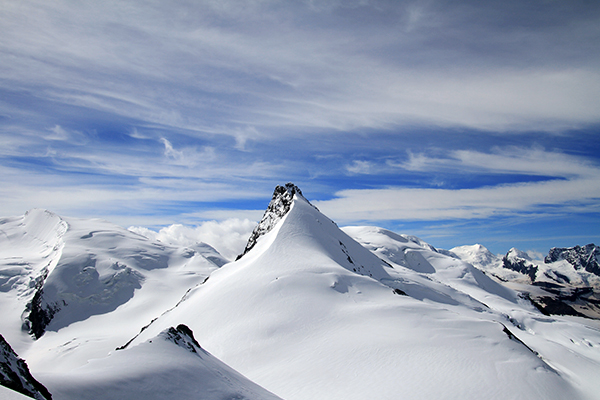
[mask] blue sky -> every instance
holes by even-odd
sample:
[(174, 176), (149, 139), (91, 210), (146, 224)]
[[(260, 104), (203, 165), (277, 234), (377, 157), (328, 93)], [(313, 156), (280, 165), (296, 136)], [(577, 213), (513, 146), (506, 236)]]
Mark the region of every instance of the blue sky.
[(291, 181), (300, 186), (307, 198), (340, 225), (369, 224), (420, 237), (440, 248), (479, 242), (499, 254), (513, 247), (545, 253), (551, 247), (600, 242), (600, 5), (595, 1), (324, 1), (126, 1), (80, 2), (59, 0), (2, 2), (0, 12), (0, 215), (18, 215), (37, 206), (68, 216), (104, 218), (124, 226), (137, 225), (157, 228), (177, 223), (191, 225), (210, 220), (260, 218), (275, 185)]

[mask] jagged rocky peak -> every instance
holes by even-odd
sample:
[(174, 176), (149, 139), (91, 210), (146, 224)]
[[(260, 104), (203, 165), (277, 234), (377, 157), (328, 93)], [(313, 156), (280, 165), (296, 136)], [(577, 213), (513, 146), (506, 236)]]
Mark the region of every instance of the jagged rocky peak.
[(585, 246), (577, 246), (569, 248), (552, 248), (544, 260), (546, 264), (562, 260), (566, 261), (570, 264), (577, 270), (585, 270), (596, 275), (600, 276), (600, 248), (592, 243)]
[(0, 384), (15, 391), (38, 400), (51, 400), (52, 396), (46, 388), (32, 376), (25, 361), (19, 358), (12, 348), (2, 335), (0, 335)]
[(161, 334), (165, 339), (174, 343), (181, 347), (186, 349), (193, 353), (197, 353), (198, 351), (202, 349), (200, 345), (196, 340), (191, 329), (187, 326), (183, 324), (179, 324), (176, 328), (172, 327), (168, 329)]
[(238, 260), (254, 247), (258, 239), (273, 229), (273, 228), (289, 211), (293, 202), (294, 198), (300, 199), (310, 204), (310, 203), (303, 195), (299, 187), (288, 181), (284, 186), (276, 186), (269, 204), (260, 222), (254, 229), (242, 254), (237, 257)]
[(515, 248), (511, 248), (508, 253), (504, 256), (502, 260), (504, 268), (512, 270), (523, 274), (529, 276), (532, 283), (535, 281), (538, 270), (538, 268), (531, 260), (528, 254)]

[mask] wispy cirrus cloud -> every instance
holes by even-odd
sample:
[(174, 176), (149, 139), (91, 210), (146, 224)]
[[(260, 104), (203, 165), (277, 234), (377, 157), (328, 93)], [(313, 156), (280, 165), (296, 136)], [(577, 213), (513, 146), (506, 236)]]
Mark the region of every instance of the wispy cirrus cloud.
[(458, 189), (393, 187), (378, 189), (346, 190), (338, 191), (335, 199), (317, 202), (318, 207), (341, 221), (427, 220), (480, 219), (498, 216), (537, 214), (562, 214), (600, 211), (600, 167), (573, 156), (555, 152), (548, 152), (540, 149), (498, 148), (492, 153), (462, 150), (452, 152), (445, 158), (430, 157), (423, 155), (411, 156), (407, 162), (396, 166), (409, 170), (425, 172), (445, 171), (449, 173), (471, 174), (476, 173), (542, 175), (546, 179), (542, 181), (527, 181), (513, 184), (501, 183), (488, 183), (476, 188), (462, 188)]
[(534, 2), (509, 2), (494, 6), (464, 3), (453, 5), (446, 2), (369, 2), (346, 5), (328, 2), (256, 2), (245, 4), (229, 1), (217, 5), (212, 2), (143, 5), (135, 1), (75, 5), (64, 1), (50, 3), (30, 1), (4, 5), (4, 43), (0, 50), (10, 56), (0, 63), (3, 78), (9, 88), (28, 88), (50, 100), (104, 111), (193, 132), (221, 131), (236, 138), (240, 147), (256, 134), (251, 129), (263, 129), (262, 135), (281, 134), (281, 128), (330, 130), (379, 129), (416, 125), (475, 128), (485, 130), (563, 129), (599, 122), (595, 98), (600, 88), (598, 59), (591, 50), (598, 35), (598, 8), (574, 1), (570, 6), (534, 7)]
[[(600, 119), (597, 95), (600, 90), (600, 4), (581, 0), (548, 3), (542, 0), (490, 2), (461, 1), (315, 0), (306, 1), (178, 0), (167, 3), (130, 0), (91, 2), (25, 0), (0, 4), (0, 206), (5, 214), (18, 214), (32, 207), (45, 207), (66, 215), (104, 217), (127, 224), (168, 224), (206, 219), (253, 218), (276, 184), (294, 180), (311, 198), (320, 199), (335, 219), (377, 221), (381, 218), (468, 218), (519, 213), (566, 212), (597, 207), (594, 190), (600, 144), (596, 138)], [(561, 197), (552, 192), (572, 191)]]
[(598, 179), (581, 179), (572, 181), (556, 181), (536, 183), (506, 185), (476, 189), (419, 189), (403, 188), (348, 190), (338, 191), (336, 199), (316, 202), (318, 207), (333, 218), (346, 223), (350, 221), (425, 220), (472, 219), (533, 213), (546, 214), (564, 214), (576, 212), (599, 212), (600, 208), (597, 203), (600, 196), (600, 191), (597, 187)]
[(408, 160), (401, 162), (388, 161), (388, 165), (412, 171), (430, 172), (444, 170), (450, 170), (468, 172), (490, 172), (496, 174), (507, 174), (540, 175), (552, 177), (563, 177), (598, 176), (598, 167), (589, 161), (576, 156), (572, 156), (556, 151), (547, 151), (540, 147), (527, 148), (511, 146), (493, 148), (491, 152), (484, 152), (472, 150), (452, 150), (445, 153), (445, 157), (428, 156), (424, 153), (413, 154), (412, 152), (408, 152)]

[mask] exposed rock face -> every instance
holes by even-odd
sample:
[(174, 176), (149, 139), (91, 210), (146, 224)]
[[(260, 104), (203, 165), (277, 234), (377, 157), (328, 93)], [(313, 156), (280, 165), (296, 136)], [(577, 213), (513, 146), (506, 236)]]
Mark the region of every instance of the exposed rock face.
[(53, 399), (51, 395), (43, 385), (33, 378), (24, 360), (20, 359), (2, 335), (0, 335), (0, 384), (24, 395), (40, 400), (48, 400)]
[(113, 273), (105, 277), (101, 278), (97, 269), (97, 260), (93, 254), (83, 254), (68, 260), (62, 260), (49, 276), (46, 269), (36, 281), (36, 292), (27, 306), (22, 318), (22, 329), (37, 339), (44, 335), (50, 324), (55, 324), (55, 320), (67, 313), (66, 308), (73, 315), (84, 315), (88, 316), (112, 311), (132, 297), (135, 289), (139, 289), (144, 278), (140, 273), (118, 262), (113, 263), (112, 267)]
[(502, 259), (503, 267), (523, 274), (529, 276), (532, 283), (535, 281), (538, 268), (531, 260), (527, 254), (516, 249), (512, 248)]
[(44, 291), (42, 287), (39, 287), (31, 301), (27, 305), (24, 316), (22, 329), (38, 339), (45, 333), (46, 326), (51, 322), (54, 316), (61, 308), (56, 304), (49, 304), (44, 297)]
[(592, 243), (585, 246), (577, 246), (569, 248), (552, 248), (547, 256), (545, 257), (544, 262), (547, 263), (555, 262), (561, 260), (565, 260), (577, 270), (583, 269), (600, 277), (600, 248)]
[(195, 340), (193, 333), (190, 328), (183, 324), (181, 324), (174, 328), (172, 327), (162, 333), (163, 337), (168, 340), (188, 350), (193, 353), (197, 353), (201, 348), (200, 344)]
[(297, 186), (292, 183), (288, 183), (283, 186), (276, 186), (270, 202), (260, 222), (254, 229), (242, 254), (239, 255), (236, 260), (242, 257), (255, 246), (258, 239), (273, 229), (273, 228), (287, 213), (290, 209), (295, 195), (310, 204), (302, 194), (301, 190)]

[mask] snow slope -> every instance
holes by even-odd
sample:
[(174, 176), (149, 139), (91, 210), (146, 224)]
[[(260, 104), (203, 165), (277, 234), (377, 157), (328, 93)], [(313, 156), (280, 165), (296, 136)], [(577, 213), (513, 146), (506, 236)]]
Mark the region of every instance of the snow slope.
[(193, 399), (212, 400), (235, 399), (258, 400), (275, 400), (279, 398), (253, 383), (212, 356), (202, 348), (194, 338), (193, 333), (183, 324), (176, 328), (172, 327), (162, 332), (157, 336), (137, 346), (113, 352), (108, 357), (92, 360), (87, 364), (72, 371), (68, 375), (53, 373), (41, 374), (41, 378), (47, 382), (56, 399), (69, 400), (124, 399), (130, 400), (165, 399)]
[[(26, 216), (0, 220), (0, 268), (1, 280), (0, 305), (10, 317), (0, 323), (0, 329), (11, 336), (20, 355), (26, 359), (34, 375), (60, 398), (165, 398), (169, 392), (185, 398), (274, 398), (270, 392), (286, 400), (385, 399), (480, 399), (600, 399), (600, 322), (574, 317), (544, 316), (530, 301), (449, 252), (438, 250), (417, 238), (372, 227), (348, 227), (343, 230), (312, 206), (294, 185), (279, 186), (246, 251), (238, 260), (218, 268), (195, 250), (172, 247), (100, 221), (67, 219), (37, 209)], [(21, 329), (22, 315), (41, 288), (40, 305), (59, 307), (37, 340)], [(97, 306), (106, 293), (109, 304)], [(129, 268), (128, 278), (116, 276)], [(121, 283), (115, 290), (109, 282)]]
[(202, 283), (217, 266), (194, 249), (169, 247), (104, 221), (62, 218), (46, 210), (32, 210), (21, 217), (0, 219), (0, 304), (4, 315), (0, 322), (1, 331), (17, 352), (25, 357), (30, 365), (46, 364), (52, 368), (59, 368), (63, 361), (69, 365), (85, 364), (89, 358), (106, 354), (106, 348), (95, 345), (99, 340), (112, 349), (122, 344), (153, 319), (177, 304), (189, 289)]
[[(415, 242), (410, 258), (413, 269), (387, 263), (352, 239), (302, 197), (295, 195), (290, 209), (242, 258), (215, 271), (206, 283), (193, 290), (179, 306), (162, 316), (131, 343), (141, 343), (177, 321), (182, 321), (191, 327), (206, 349), (257, 383), (285, 399), (389, 399), (401, 397), (415, 399), (446, 398), (512, 398), (561, 399), (597, 398), (598, 384), (592, 381), (580, 382), (563, 366), (548, 360), (519, 339), (529, 326), (560, 325), (559, 332), (579, 341), (588, 340), (594, 347), (600, 344), (599, 332), (574, 322), (556, 322), (545, 319), (531, 306), (520, 302), (514, 292), (499, 285), (471, 266), (441, 254), (438, 261), (419, 251), (424, 248)], [(572, 357), (594, 373), (598, 373), (598, 353), (592, 351)], [(441, 283), (427, 275), (432, 269), (451, 284)], [(562, 357), (572, 349), (561, 345), (552, 354)], [(488, 308), (482, 301), (503, 306), (501, 312)]]
[(543, 260), (535, 260), (526, 253), (515, 248), (510, 249), (505, 256), (497, 256), (490, 253), (485, 247), (480, 245), (468, 246), (462, 246), (451, 249), (451, 253), (463, 260), (476, 266), (487, 274), (496, 278), (502, 282), (532, 299), (540, 310), (547, 314), (556, 314), (586, 316), (591, 318), (600, 319), (600, 267), (598, 263), (600, 259), (600, 249), (592, 244), (583, 247), (577, 246), (570, 248), (553, 248)]
[[(467, 295), (482, 304), (486, 312), (478, 316), (506, 325), (510, 333), (554, 369), (561, 377), (567, 377), (581, 391), (584, 398), (600, 398), (596, 376), (600, 365), (598, 336), (600, 325), (598, 321), (556, 316), (544, 316), (537, 311), (539, 304), (533, 305), (530, 298), (542, 291), (540, 287), (522, 283), (508, 284), (490, 278), (487, 274), (494, 268), (501, 268), (502, 258), (495, 256), (481, 245), (465, 246), (448, 251), (438, 250), (414, 236), (401, 235), (376, 227), (345, 227), (345, 231), (367, 248), (390, 263), (404, 284), (409, 283), (405, 291), (413, 296), (427, 287), (447, 295), (460, 302), (461, 298), (456, 296), (454, 290)], [(504, 281), (512, 278), (514, 282), (523, 282), (527, 275), (503, 268)], [(465, 307), (454, 307), (454, 311), (463, 314), (469, 309), (478, 310), (477, 306), (470, 305), (463, 299)], [(509, 252), (509, 257), (523, 256), (523, 252), (514, 249)], [(428, 293), (429, 299), (440, 302), (444, 301), (443, 297), (436, 297)], [(546, 271), (551, 271), (554, 265), (550, 264), (544, 267)], [(422, 286), (417, 289), (412, 282), (420, 282)], [(473, 263), (482, 269), (475, 268)]]

